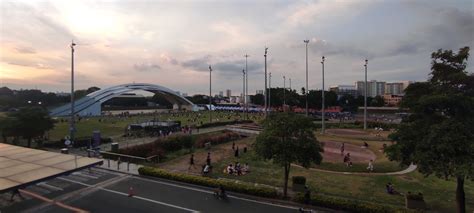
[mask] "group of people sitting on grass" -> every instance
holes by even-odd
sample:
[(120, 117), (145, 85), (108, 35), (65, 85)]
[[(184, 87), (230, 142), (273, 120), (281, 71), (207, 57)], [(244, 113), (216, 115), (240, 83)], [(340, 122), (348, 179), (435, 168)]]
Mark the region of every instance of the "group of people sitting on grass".
[(402, 193), (397, 192), (394, 188), (393, 184), (390, 182), (386, 184), (386, 191), (388, 194), (397, 195), (402, 195)]
[(250, 172), (250, 168), (248, 164), (249, 163), (245, 163), (245, 164), (243, 167), (239, 162), (235, 162), (235, 164), (229, 164), (223, 172), (230, 175), (242, 175), (246, 174)]

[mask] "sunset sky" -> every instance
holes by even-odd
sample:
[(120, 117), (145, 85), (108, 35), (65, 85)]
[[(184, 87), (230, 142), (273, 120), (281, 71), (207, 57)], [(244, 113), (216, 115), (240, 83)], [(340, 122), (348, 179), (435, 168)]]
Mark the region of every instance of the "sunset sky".
[[(129, 0), (107, 1), (8, 1), (0, 0), (0, 85), (16, 89), (37, 88), (46, 91), (68, 91), (70, 86), (70, 43), (73, 39), (77, 44), (75, 53), (76, 73), (76, 88), (80, 89), (97, 86), (102, 88), (119, 84), (136, 82), (157, 84), (189, 94), (207, 93), (209, 81), (208, 64), (213, 66), (213, 87), (215, 92), (231, 89), (234, 95), (238, 95), (242, 89), (242, 70), (245, 66), (244, 54), (249, 54), (249, 90), (251, 94), (264, 87), (264, 46), (269, 47), (268, 58), (268, 71), (272, 73), (272, 86), (283, 86), (283, 74), (292, 80), (292, 87), (300, 90), (305, 81), (305, 50), (303, 40), (309, 38), (309, 89), (321, 89), (321, 56), (326, 56), (326, 85), (349, 84), (364, 78), (363, 59), (368, 58), (369, 79), (390, 81), (405, 80), (426, 80), (430, 71), (430, 54), (440, 48), (457, 50), (465, 45), (474, 48), (474, 8), (472, 0), (459, 1), (449, 0), (405, 1), (388, 0), (362, 1), (351, 0), (339, 1), (272, 1), (268, 0), (208, 1), (133, 1)], [(472, 72), (472, 59), (468, 70)]]

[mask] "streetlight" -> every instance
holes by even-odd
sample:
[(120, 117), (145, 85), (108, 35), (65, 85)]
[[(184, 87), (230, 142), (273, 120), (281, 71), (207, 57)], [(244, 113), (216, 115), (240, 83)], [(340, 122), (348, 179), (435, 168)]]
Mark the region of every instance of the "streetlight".
[(289, 89), (290, 93), (292, 89), (291, 82), (291, 78), (289, 78)]
[(271, 112), (271, 76), (272, 76), (270, 71), (269, 76), (269, 87), (268, 96), (269, 94), (268, 100), (268, 104)]
[(368, 129), (367, 128), (367, 69), (368, 61), (369, 60), (365, 59), (365, 65), (364, 63), (365, 71), (365, 81), (364, 88), (365, 86), (364, 93), (364, 130)]
[(247, 58), (250, 56), (247, 54), (243, 56), (246, 58), (246, 70), (245, 68), (246, 73), (245, 71), (246, 77), (246, 94), (245, 98), (246, 106), (246, 114), (247, 120), (249, 119), (248, 112), (248, 108), (249, 106), (247, 98), (248, 94), (248, 73)]
[(309, 40), (304, 40), (304, 41), (306, 48), (306, 90), (305, 94), (306, 104), (306, 116), (308, 116), (308, 90), (309, 92), (308, 87), (308, 46)]
[(74, 99), (74, 47), (76, 44), (72, 41), (70, 46), (71, 50), (71, 105), (70, 124), (70, 140), (73, 144), (74, 142), (75, 124), (75, 113), (74, 104), (75, 106)]
[(212, 74), (211, 76), (212, 69), (210, 64), (209, 67), (209, 75), (210, 73), (209, 78), (210, 82), (209, 87), (209, 113), (210, 123), (212, 123), (212, 82), (211, 78)]
[(246, 73), (244, 69), (242, 70), (243, 76), (243, 94), (242, 92), (243, 104), (244, 108), (243, 109), (243, 113), (245, 110), (245, 105), (246, 101), (245, 96), (245, 79)]
[(265, 112), (265, 118), (267, 115), (267, 107), (268, 109), (267, 103), (267, 99), (268, 97), (267, 92), (268, 94), (267, 89), (267, 52), (268, 48), (266, 46), (265, 48), (265, 52), (264, 56), (265, 60), (265, 91), (264, 95), (265, 101), (264, 100), (265, 108), (264, 106)]
[(325, 132), (325, 93), (324, 76), (324, 68), (325, 56), (322, 56), (322, 62), (321, 60), (322, 68), (322, 134), (326, 133)]
[(286, 93), (285, 95), (286, 91), (285, 92), (286, 88), (286, 78), (287, 77), (283, 76), (284, 83), (283, 92), (283, 97), (284, 95), (283, 100), (283, 109), (285, 107), (286, 103)]

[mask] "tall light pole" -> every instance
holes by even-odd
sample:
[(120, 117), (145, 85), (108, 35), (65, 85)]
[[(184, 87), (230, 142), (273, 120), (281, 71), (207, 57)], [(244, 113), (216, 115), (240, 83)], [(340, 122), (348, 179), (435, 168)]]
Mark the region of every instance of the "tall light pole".
[(272, 76), (270, 71), (269, 76), (269, 87), (268, 96), (269, 94), (268, 99), (268, 103), (270, 111), (271, 111), (271, 78)]
[(291, 78), (289, 78), (289, 89), (290, 93), (292, 89), (291, 82)]
[(322, 68), (322, 134), (326, 133), (325, 132), (325, 92), (324, 75), (324, 68), (325, 56), (322, 56), (322, 62), (321, 60)]
[(265, 91), (264, 96), (265, 102), (264, 100), (265, 107), (264, 105), (265, 113), (265, 117), (266, 117), (268, 113), (267, 110), (268, 107), (267, 104), (268, 93), (267, 88), (267, 52), (268, 48), (266, 46), (265, 48), (265, 52), (264, 56), (265, 60)]
[(245, 95), (245, 78), (246, 74), (245, 69), (242, 70), (243, 76), (243, 91), (242, 95), (243, 101), (243, 112), (245, 112), (245, 106), (246, 102)]
[(246, 58), (246, 66), (245, 70), (246, 76), (246, 98), (245, 96), (246, 104), (246, 117), (248, 121), (249, 117), (248, 112), (249, 108), (248, 97), (248, 73), (247, 58), (250, 56), (247, 54), (243, 56)]
[(209, 122), (212, 123), (212, 80), (211, 78), (212, 74), (211, 76), (212, 70), (211, 65), (209, 65), (209, 81), (210, 79), (209, 84), (210, 82), (209, 87), (209, 120), (210, 118)]
[(304, 40), (304, 41), (306, 48), (306, 88), (305, 92), (306, 106), (306, 116), (308, 116), (308, 90), (309, 92), (308, 87), (308, 46), (309, 40)]
[(69, 130), (70, 134), (70, 140), (73, 144), (74, 142), (75, 124), (75, 111), (74, 104), (75, 106), (74, 99), (74, 47), (76, 44), (72, 41), (70, 46), (71, 50), (71, 107), (70, 122), (70, 126)]
[(364, 130), (368, 129), (367, 128), (367, 87), (368, 89), (367, 82), (367, 69), (368, 61), (369, 60), (365, 59), (365, 63), (364, 65), (365, 69), (365, 73), (364, 94)]
[(283, 108), (285, 107), (286, 103), (286, 78), (287, 77), (283, 76), (284, 83), (283, 92)]

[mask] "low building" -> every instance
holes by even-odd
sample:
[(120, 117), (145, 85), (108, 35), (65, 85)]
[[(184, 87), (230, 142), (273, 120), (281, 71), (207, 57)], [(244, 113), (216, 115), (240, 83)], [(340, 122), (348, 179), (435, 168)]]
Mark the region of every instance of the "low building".
[(357, 97), (358, 95), (358, 91), (357, 93), (356, 86), (354, 85), (337, 85), (335, 86), (331, 86), (329, 90), (334, 92), (340, 97), (346, 95), (350, 95), (354, 97)]
[(394, 95), (390, 94), (386, 94), (382, 96), (384, 100), (386, 106), (399, 106), (400, 103), (403, 97), (402, 95)]

